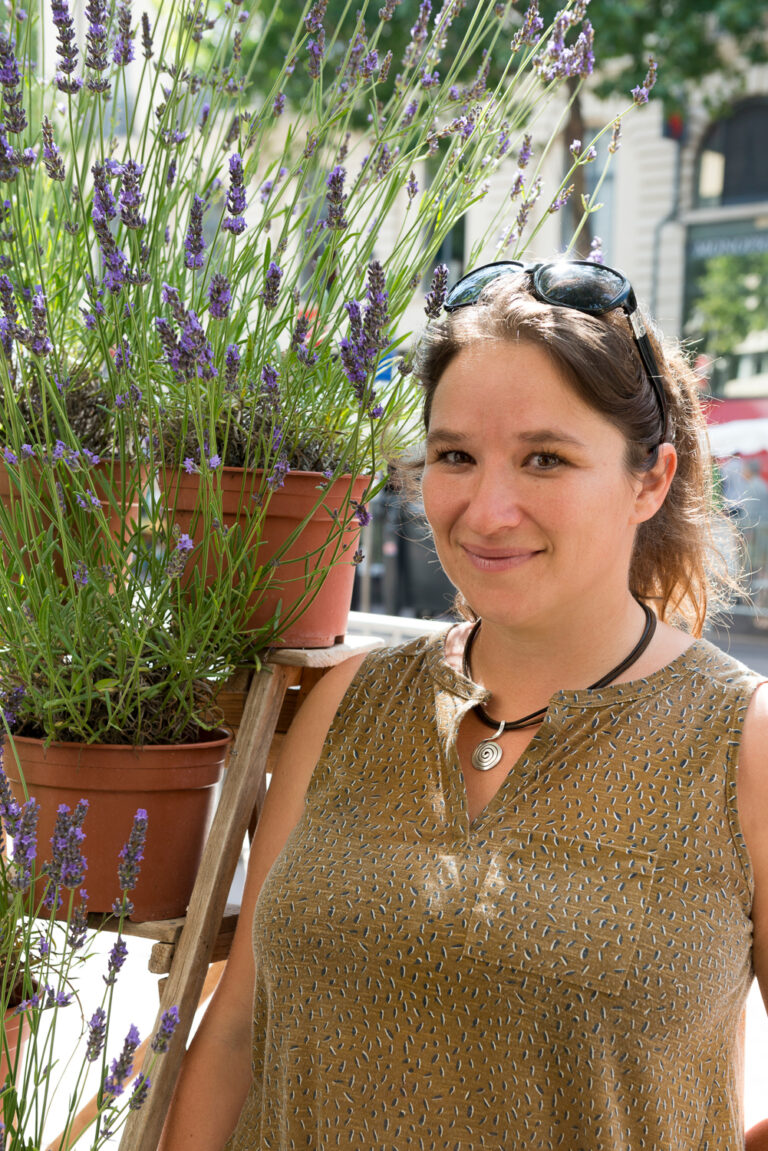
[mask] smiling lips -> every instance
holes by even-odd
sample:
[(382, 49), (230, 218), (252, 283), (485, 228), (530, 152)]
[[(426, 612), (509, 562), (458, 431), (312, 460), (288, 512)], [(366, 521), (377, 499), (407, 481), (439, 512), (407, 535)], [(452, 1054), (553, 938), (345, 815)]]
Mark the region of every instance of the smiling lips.
[(504, 548), (491, 549), (472, 545), (461, 545), (462, 549), (472, 565), (483, 571), (504, 571), (519, 567), (539, 553), (538, 549)]

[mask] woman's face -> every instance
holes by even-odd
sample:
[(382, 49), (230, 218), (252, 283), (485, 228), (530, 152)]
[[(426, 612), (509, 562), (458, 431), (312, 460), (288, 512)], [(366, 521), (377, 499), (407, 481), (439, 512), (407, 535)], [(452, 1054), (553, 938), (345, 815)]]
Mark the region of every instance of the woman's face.
[(435, 391), (431, 412), (423, 486), (424, 505), (442, 565), (450, 579), (480, 616), (510, 625), (567, 619), (576, 604), (584, 606), (586, 596), (606, 605), (627, 594), (629, 564), (637, 524), (653, 515), (668, 489), (649, 495), (649, 478), (631, 476), (625, 465), (626, 442), (618, 429), (580, 399), (542, 347), (532, 344), (489, 341), (468, 347), (450, 362)]

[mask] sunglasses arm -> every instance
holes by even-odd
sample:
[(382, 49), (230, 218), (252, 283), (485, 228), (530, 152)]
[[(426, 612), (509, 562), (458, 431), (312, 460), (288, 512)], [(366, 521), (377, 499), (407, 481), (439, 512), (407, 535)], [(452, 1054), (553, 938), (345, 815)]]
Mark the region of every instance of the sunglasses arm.
[(663, 420), (663, 431), (662, 442), (666, 439), (667, 433), (668, 410), (663, 379), (640, 312), (635, 304), (634, 309), (626, 313), (632, 328), (638, 350), (641, 356), (647, 375), (655, 393)]

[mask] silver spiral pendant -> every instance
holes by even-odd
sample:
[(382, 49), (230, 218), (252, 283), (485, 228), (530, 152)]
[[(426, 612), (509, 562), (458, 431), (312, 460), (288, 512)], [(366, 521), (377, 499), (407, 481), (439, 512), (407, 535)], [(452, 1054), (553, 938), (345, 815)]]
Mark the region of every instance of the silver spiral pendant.
[(480, 742), (473, 751), (471, 757), (471, 764), (477, 771), (488, 771), (495, 767), (502, 759), (503, 751), (500, 745), (495, 741), (503, 732), (505, 725), (503, 722), (493, 736)]

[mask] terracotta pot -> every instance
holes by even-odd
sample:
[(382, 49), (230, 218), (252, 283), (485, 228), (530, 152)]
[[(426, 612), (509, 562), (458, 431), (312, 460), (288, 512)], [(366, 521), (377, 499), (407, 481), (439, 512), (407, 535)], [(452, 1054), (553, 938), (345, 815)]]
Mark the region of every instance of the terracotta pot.
[[(132, 465), (125, 474), (120, 460), (105, 459), (88, 468), (88, 479), (82, 485), (84, 489), (90, 487), (96, 497), (107, 520), (109, 537), (125, 549), (139, 522), (141, 495), (148, 474), (145, 465)], [(47, 483), (43, 483), (41, 468), (37, 460), (29, 460), (19, 466), (30, 469), (30, 475), (37, 484), (40, 503), (33, 512), (33, 524), (39, 533), (45, 533), (51, 525), (57, 523), (52, 504), (53, 496)], [(4, 462), (0, 460), (0, 503), (11, 512), (22, 507), (18, 488), (11, 478)], [(60, 579), (65, 579), (65, 567), (61, 555), (57, 552), (54, 559), (55, 569)], [(70, 506), (75, 498), (71, 491), (65, 491), (65, 499)], [(24, 529), (16, 535), (18, 543), (24, 545)], [(114, 505), (110, 500), (110, 490), (115, 495)], [(34, 552), (30, 562), (36, 562)]]
[[(352, 596), (355, 570), (352, 558), (358, 543), (360, 527), (349, 500), (362, 500), (370, 477), (342, 477), (333, 482), (317, 508), (321, 485), (325, 482), (321, 473), (292, 471), (287, 474), (284, 486), (272, 492), (260, 532), (255, 532), (256, 562), (266, 568), (307, 516), (312, 516), (297, 538), (280, 557), (266, 587), (255, 592), (248, 601), (253, 608), (244, 625), (249, 632), (265, 628), (281, 603), (281, 619), (288, 617), (288, 625), (275, 640), (268, 633), (259, 639), (263, 645), (308, 648), (329, 647), (344, 640)], [(263, 472), (225, 467), (216, 472), (216, 483), (220, 486), (224, 523), (229, 529), (237, 524), (245, 536), (259, 510), (253, 494), (258, 494)], [(162, 495), (172, 520), (199, 545), (202, 541), (200, 476), (179, 471), (161, 476)], [(205, 582), (211, 583), (221, 557), (210, 545)], [(344, 509), (343, 535), (328, 543), (336, 524), (332, 511)], [(187, 583), (194, 569), (192, 560), (185, 573)], [(196, 551), (199, 571), (203, 563), (200, 548)]]
[(28, 1028), (23, 1014), (16, 1014), (11, 1007), (4, 1015), (3, 1022), (3, 1029), (7, 1051), (4, 1047), (0, 1047), (0, 1087), (5, 1083), (9, 1075), (11, 1075), (22, 1055), (28, 1034)]
[(86, 834), (83, 852), (89, 864), (84, 881), (90, 911), (109, 912), (118, 893), (118, 855), (129, 835), (136, 810), (143, 807), (148, 813), (147, 843), (137, 886), (130, 896), (134, 904), (133, 920), (165, 919), (184, 915), (192, 890), (213, 811), (216, 785), (220, 778), (231, 737), (222, 730), (204, 734), (199, 743), (180, 745), (123, 745), (55, 743), (24, 737), (5, 737), (4, 765), (16, 799), (23, 800), (22, 777), (30, 793), (41, 805), (38, 836), (38, 859), (50, 858), (49, 844), (53, 833), (58, 806), (65, 803), (72, 811), (82, 797), (90, 802), (83, 828)]

